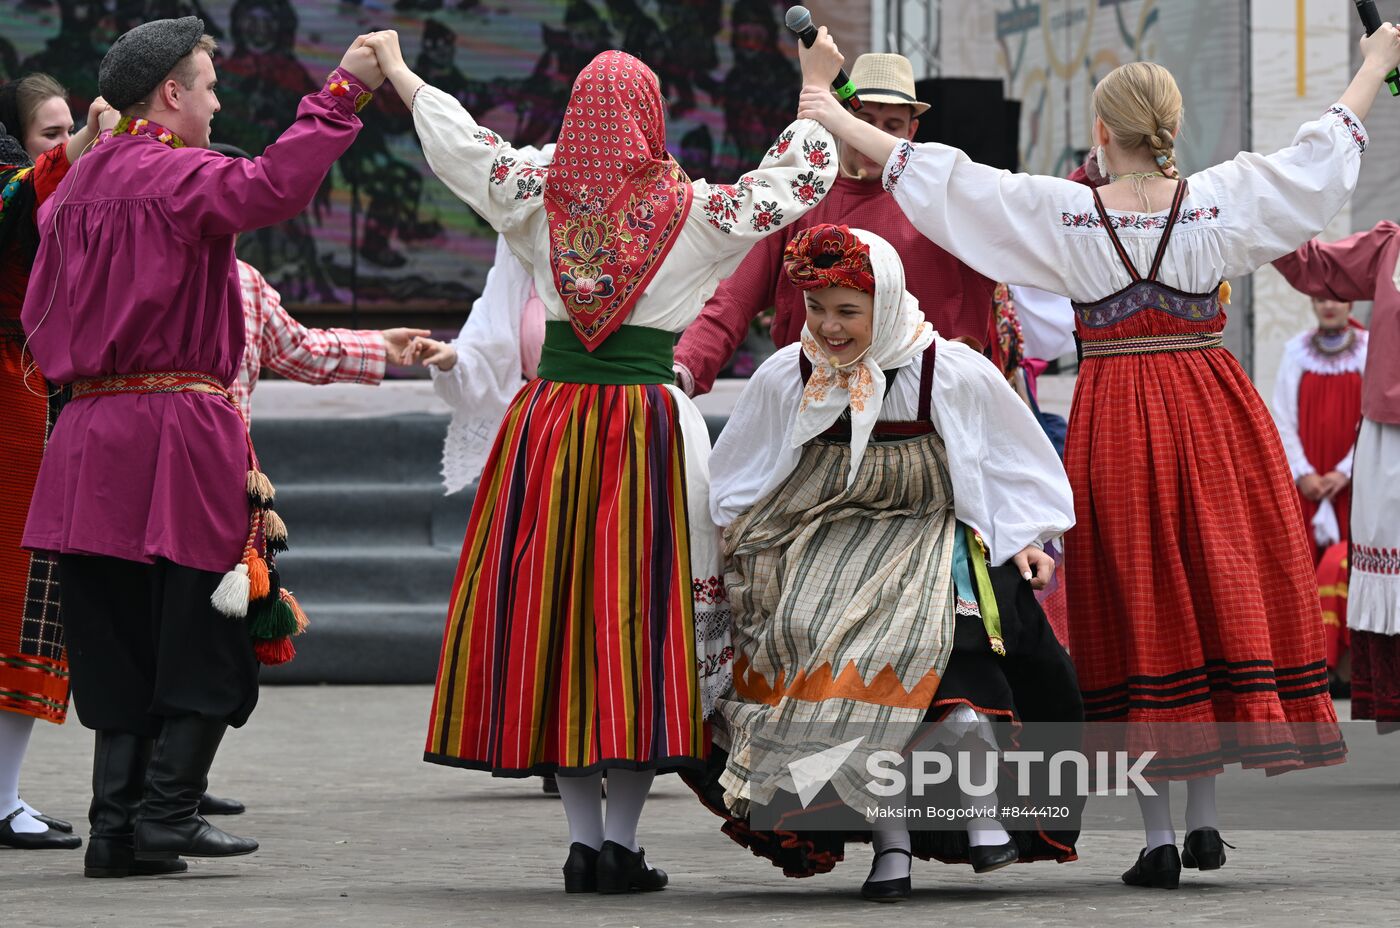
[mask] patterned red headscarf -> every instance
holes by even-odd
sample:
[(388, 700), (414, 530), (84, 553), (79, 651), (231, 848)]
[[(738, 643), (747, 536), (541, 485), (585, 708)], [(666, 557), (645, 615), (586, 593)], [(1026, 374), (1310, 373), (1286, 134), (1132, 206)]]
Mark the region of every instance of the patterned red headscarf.
[(874, 294), (875, 282), (869, 246), (861, 241), (847, 226), (826, 223), (813, 226), (798, 233), (788, 244), (784, 253), (784, 268), (791, 283), (800, 290), (813, 290), (839, 286)]
[(688, 178), (666, 150), (663, 103), (657, 78), (645, 64), (629, 54), (612, 50), (599, 55), (577, 76), (544, 189), (555, 284), (576, 333), (587, 349), (592, 352), (621, 325), (670, 250), (687, 215), (693, 194)]

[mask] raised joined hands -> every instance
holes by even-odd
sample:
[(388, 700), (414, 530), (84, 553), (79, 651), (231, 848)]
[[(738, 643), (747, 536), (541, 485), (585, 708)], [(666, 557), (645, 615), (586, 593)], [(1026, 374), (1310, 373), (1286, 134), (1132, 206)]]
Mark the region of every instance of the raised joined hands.
[(376, 90), (384, 81), (386, 75), (374, 50), (367, 42), (372, 34), (358, 36), (342, 57), (339, 67), (351, 74), (372, 90)]

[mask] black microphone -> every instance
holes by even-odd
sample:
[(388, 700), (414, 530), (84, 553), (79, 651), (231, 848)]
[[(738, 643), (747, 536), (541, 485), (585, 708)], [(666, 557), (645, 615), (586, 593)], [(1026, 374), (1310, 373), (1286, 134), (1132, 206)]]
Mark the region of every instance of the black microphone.
[[(1382, 26), (1382, 21), (1377, 9), (1373, 0), (1353, 0), (1362, 21), (1365, 34), (1369, 36)], [(1400, 96), (1400, 70), (1393, 69), (1385, 79), (1390, 88), (1392, 96)]]
[[(785, 15), (785, 25), (810, 49), (818, 35), (817, 29), (812, 25), (810, 12), (803, 6), (798, 5), (788, 9)], [(857, 93), (857, 89), (845, 71), (841, 69), (832, 83), (832, 87), (839, 99), (854, 111), (860, 110), (862, 105)]]

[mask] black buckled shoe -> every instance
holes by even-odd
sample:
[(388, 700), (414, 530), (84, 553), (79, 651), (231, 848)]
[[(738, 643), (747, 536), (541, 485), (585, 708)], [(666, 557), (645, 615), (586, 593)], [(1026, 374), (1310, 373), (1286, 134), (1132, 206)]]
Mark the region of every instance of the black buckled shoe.
[(1178, 889), (1182, 862), (1175, 844), (1167, 844), (1154, 849), (1150, 852), (1143, 848), (1135, 865), (1122, 875), (1122, 880), (1126, 885), (1166, 889)]
[[(903, 902), (912, 896), (912, 883), (910, 875), (900, 878), (878, 881), (867, 878), (861, 889), (861, 896), (868, 901), (887, 903)], [(872, 862), (871, 875), (875, 872), (876, 865), (880, 857), (892, 853), (900, 853), (910, 858), (912, 868), (913, 855), (909, 850), (891, 847), (876, 853)]]
[(82, 838), (50, 828), (42, 832), (33, 833), (17, 832), (13, 829), (12, 821), (26, 810), (21, 806), (0, 820), (0, 846), (23, 850), (56, 849), (76, 849), (82, 845)]
[(580, 842), (573, 842), (570, 847), (570, 853), (562, 869), (564, 877), (566, 893), (592, 893), (598, 891), (598, 861), (600, 852)]
[(556, 778), (553, 776), (542, 776), (541, 781), (542, 792), (546, 795), (555, 796), (560, 796)]
[(1182, 867), (1203, 870), (1213, 870), (1220, 869), (1226, 861), (1225, 847), (1235, 848), (1225, 842), (1217, 829), (1208, 827), (1189, 831), (1185, 838), (1181, 860)]
[(599, 853), (597, 864), (597, 891), (601, 894), (618, 894), (636, 891), (649, 892), (664, 889), (669, 881), (665, 870), (648, 867), (645, 860), (645, 852), (643, 848), (633, 851), (615, 842), (605, 841)]
[(199, 801), (207, 787), (207, 774), (227, 726), (224, 722), (205, 719), (196, 715), (165, 719), (148, 765), (143, 797), (133, 830), (136, 860), (172, 860), (178, 856), (197, 857), (228, 857), (250, 854), (258, 849), (257, 841), (231, 835), (209, 824), (197, 811)]
[(973, 846), (969, 848), (969, 860), (976, 874), (980, 874), (997, 870), (1019, 861), (1019, 852), (1016, 840), (1012, 839), (1001, 845), (981, 846)]
[(238, 800), (215, 797), (206, 792), (201, 795), (197, 810), (199, 815), (205, 816), (214, 815), (234, 815), (243, 814), (246, 810), (246, 806)]

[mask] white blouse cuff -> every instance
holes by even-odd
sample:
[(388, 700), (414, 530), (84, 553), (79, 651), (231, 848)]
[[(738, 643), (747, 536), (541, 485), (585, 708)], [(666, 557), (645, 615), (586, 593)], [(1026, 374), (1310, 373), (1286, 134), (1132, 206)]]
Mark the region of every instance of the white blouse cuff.
[(883, 189), (892, 194), (913, 153), (915, 147), (908, 141), (902, 141), (892, 152), (884, 168), (882, 175)]
[(1350, 108), (1339, 102), (1327, 109), (1327, 114), (1339, 122), (1349, 132), (1352, 139), (1360, 152), (1365, 153), (1369, 143), (1369, 136), (1362, 122)]

